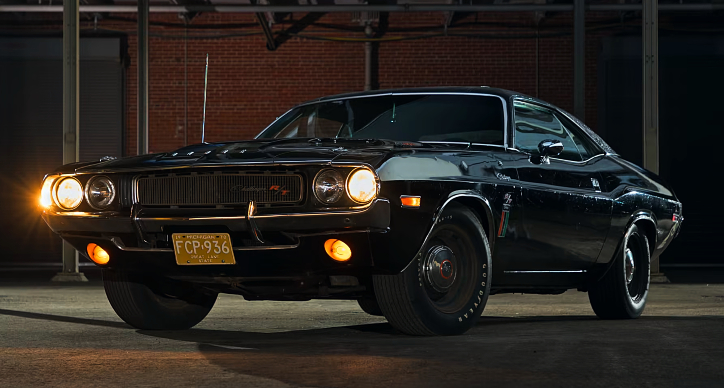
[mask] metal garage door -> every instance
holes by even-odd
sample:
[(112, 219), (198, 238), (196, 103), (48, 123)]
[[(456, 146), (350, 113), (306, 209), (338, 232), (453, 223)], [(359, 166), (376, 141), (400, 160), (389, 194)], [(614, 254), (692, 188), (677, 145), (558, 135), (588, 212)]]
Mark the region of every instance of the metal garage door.
[[(60, 239), (50, 233), (38, 214), (37, 201), (41, 178), (48, 172), (62, 163), (62, 38), (1, 38), (0, 43), (0, 247), (0, 263), (27, 263), (60, 262), (61, 250)], [(121, 58), (122, 41), (118, 38), (81, 38), (80, 89), (80, 160), (97, 159), (105, 155), (121, 156), (123, 151), (124, 70)]]
[[(719, 241), (724, 230), (724, 208), (712, 205), (712, 199), (716, 200), (718, 185), (724, 164), (718, 148), (724, 141), (724, 126), (721, 116), (721, 91), (724, 87), (724, 35), (711, 35), (695, 37), (662, 36), (659, 41), (660, 113), (660, 175), (669, 182), (682, 202), (685, 221), (680, 235), (661, 257), (661, 267), (688, 266), (724, 266), (724, 257), (721, 253)], [(639, 165), (642, 159), (641, 121), (642, 115), (641, 95), (642, 69), (640, 36), (604, 38), (599, 64), (599, 125), (604, 137), (615, 150)]]

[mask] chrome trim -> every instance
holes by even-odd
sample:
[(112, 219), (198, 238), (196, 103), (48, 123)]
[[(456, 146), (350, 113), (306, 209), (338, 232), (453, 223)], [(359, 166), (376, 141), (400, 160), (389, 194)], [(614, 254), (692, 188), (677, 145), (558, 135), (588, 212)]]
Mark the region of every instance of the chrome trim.
[(261, 233), (254, 220), (254, 217), (256, 213), (257, 209), (254, 201), (250, 201), (248, 205), (247, 214), (247, 220), (249, 224), (250, 229), (255, 240), (262, 244), (266, 244)]
[[(418, 257), (422, 255), (422, 250), (429, 239), (433, 229), (439, 220), (445, 207), (453, 200), (460, 197), (468, 197), (477, 199), (483, 202), (492, 215), (492, 208), (488, 199), (476, 193), (466, 191), (464, 192), (453, 192), (437, 210), (434, 217), (434, 220), (421, 245), (417, 252), (403, 269), (401, 272), (405, 271), (414, 261)], [(490, 254), (492, 255), (494, 240), (494, 234), (492, 229), (489, 229), (489, 235), (483, 235), (489, 242)], [(480, 219), (481, 223), (484, 221)]]
[(454, 141), (456, 142), (435, 141), (418, 141), (418, 143), (427, 144), (451, 144), (468, 145), (466, 146), (472, 145), (477, 146), (494, 147), (507, 149), (508, 148), (503, 145), (498, 145), (482, 143), (470, 142), (462, 142)]
[(383, 93), (344, 97), (325, 100), (321, 100), (325, 97), (315, 100), (306, 102), (295, 106), (290, 109), (257, 134), (253, 139), (259, 139), (259, 136), (273, 125), (279, 120), (295, 109), (310, 105), (329, 102), (365, 98), (370, 98), (387, 96), (408, 95), (462, 95), (471, 96), (492, 97), (500, 99), (502, 103), (504, 126), (504, 147), (508, 147), (509, 144), (508, 139), (509, 139), (508, 132), (509, 128), (508, 123), (508, 104), (507, 99), (499, 95), (487, 93), (459, 92), (392, 92), (388, 93)]
[(121, 213), (116, 211), (87, 212), (58, 211), (50, 210), (44, 210), (44, 214), (51, 216), (69, 217), (88, 218), (107, 218), (121, 215)]
[[(254, 218), (259, 219), (285, 217), (327, 216), (348, 215), (354, 215), (362, 213), (368, 210), (374, 204), (378, 202), (390, 202), (386, 199), (382, 198), (378, 198), (362, 208), (353, 210), (338, 211), (318, 212), (294, 213), (264, 214), (266, 215), (255, 215)], [(214, 217), (137, 217), (136, 220), (141, 221), (190, 221), (213, 220), (247, 220), (247, 215), (242, 216)]]
[(552, 270), (548, 271), (542, 270), (533, 270), (529, 271), (504, 271), (504, 273), (515, 274), (520, 274), (539, 273), (584, 273), (588, 271), (584, 270)]
[[(107, 238), (101, 238), (93, 236), (72, 236), (75, 237), (100, 239), (112, 242), (116, 247), (118, 249), (122, 251), (133, 252), (173, 252), (174, 248), (148, 248), (126, 247), (121, 240), (115, 237)], [(287, 245), (270, 245), (250, 247), (231, 247), (235, 251), (242, 251), (265, 250), (270, 250), (293, 249), (299, 247), (299, 243), (295, 244)]]

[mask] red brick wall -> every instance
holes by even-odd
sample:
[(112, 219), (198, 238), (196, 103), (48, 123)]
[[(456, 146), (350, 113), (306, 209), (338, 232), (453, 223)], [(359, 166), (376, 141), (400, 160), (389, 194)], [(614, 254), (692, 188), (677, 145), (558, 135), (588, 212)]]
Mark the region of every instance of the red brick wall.
[[(363, 90), (364, 84), (364, 42), (338, 42), (291, 38), (275, 51), (268, 51), (262, 35), (214, 39), (189, 39), (185, 60), (183, 28), (152, 26), (150, 44), (149, 146), (152, 152), (168, 151), (183, 146), (185, 117), (188, 113), (188, 142), (192, 144), (200, 141), (203, 95), (204, 64), (206, 52), (210, 55), (206, 132), (206, 141), (219, 141), (252, 137), (278, 116), (295, 104), (324, 95)], [(425, 39), (380, 42), (378, 80), (380, 88), (461, 85), (485, 85), (509, 89), (536, 96), (536, 42), (534, 38), (514, 39), (489, 39), (455, 36), (444, 36)], [(539, 57), (538, 96), (571, 112), (573, 103), (573, 40), (571, 35), (539, 38)], [(136, 97), (137, 83), (135, 22), (100, 20), (96, 28), (127, 32), (129, 36), (127, 80), (127, 154), (136, 154)], [(525, 28), (518, 29), (496, 25), (455, 28), (450, 33), (471, 32), (505, 35), (534, 33), (532, 14), (488, 13), (467, 16), (463, 21), (515, 24)], [(609, 32), (590, 31), (586, 44), (586, 122), (595, 130), (597, 117), (597, 57), (601, 37)], [(389, 18), (390, 29), (443, 24), (442, 13), (392, 13)], [(200, 14), (191, 24), (255, 23), (255, 17), (249, 14)], [(563, 13), (546, 17), (540, 27), (542, 36), (554, 31), (572, 32), (572, 15)], [(309, 26), (303, 33), (313, 35), (362, 38), (363, 33), (325, 30), (318, 26)], [(348, 13), (324, 15), (320, 22), (354, 26)], [(208, 33), (218, 34), (261, 31), (258, 26), (237, 30), (188, 30), (190, 36)], [(176, 15), (152, 14), (152, 22), (180, 23)], [(390, 39), (420, 35), (426, 32), (389, 32), (383, 38)], [(184, 61), (188, 64), (188, 110), (184, 102)], [(588, 15), (588, 22), (618, 14)], [(93, 29), (93, 22), (87, 19), (82, 22), (83, 29)], [(114, 16), (136, 19), (133, 13)], [(59, 14), (42, 16), (56, 21)], [(62, 29), (59, 24), (48, 28)]]

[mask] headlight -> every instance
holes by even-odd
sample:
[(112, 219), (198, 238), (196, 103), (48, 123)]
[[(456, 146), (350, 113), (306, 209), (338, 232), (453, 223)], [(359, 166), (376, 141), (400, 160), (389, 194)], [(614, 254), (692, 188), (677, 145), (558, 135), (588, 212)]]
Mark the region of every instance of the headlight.
[(41, 191), (40, 200), (40, 205), (45, 208), (49, 207), (53, 204), (52, 193), (53, 184), (58, 177), (56, 176), (48, 176), (43, 183)]
[(347, 190), (348, 194), (353, 201), (360, 203), (367, 203), (373, 200), (378, 195), (378, 184), (376, 176), (371, 170), (364, 168), (360, 168), (353, 172), (348, 179), (347, 184)]
[(55, 185), (54, 196), (55, 203), (64, 210), (72, 210), (79, 206), (83, 199), (83, 190), (82, 186), (78, 180), (72, 177), (67, 177), (59, 179), (61, 180)]
[(94, 208), (100, 210), (109, 206), (115, 198), (116, 192), (113, 182), (109, 178), (102, 176), (98, 177), (95, 177), (90, 180), (86, 186), (86, 197), (89, 204)]
[(337, 202), (342, 196), (344, 192), (344, 181), (341, 175), (336, 170), (324, 170), (317, 175), (314, 182), (314, 193), (316, 198), (321, 202), (327, 204), (331, 204)]

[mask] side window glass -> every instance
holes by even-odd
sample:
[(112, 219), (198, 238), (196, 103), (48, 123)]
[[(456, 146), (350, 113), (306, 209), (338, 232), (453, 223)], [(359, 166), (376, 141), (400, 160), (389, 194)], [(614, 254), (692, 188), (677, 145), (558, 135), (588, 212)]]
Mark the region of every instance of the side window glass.
[(577, 126), (561, 115), (556, 115), (568, 131), (569, 135), (576, 145), (581, 156), (584, 160), (588, 159), (596, 155), (604, 153), (601, 149), (597, 147), (593, 141), (589, 139), (587, 135)]
[(563, 144), (564, 148), (563, 152), (556, 157), (562, 159), (576, 161), (582, 161), (581, 156), (576, 145), (561, 122), (550, 110), (530, 104), (524, 103), (516, 102), (514, 106), (515, 114), (515, 147), (519, 150), (533, 154), (538, 154), (538, 144), (544, 140), (558, 140)]

